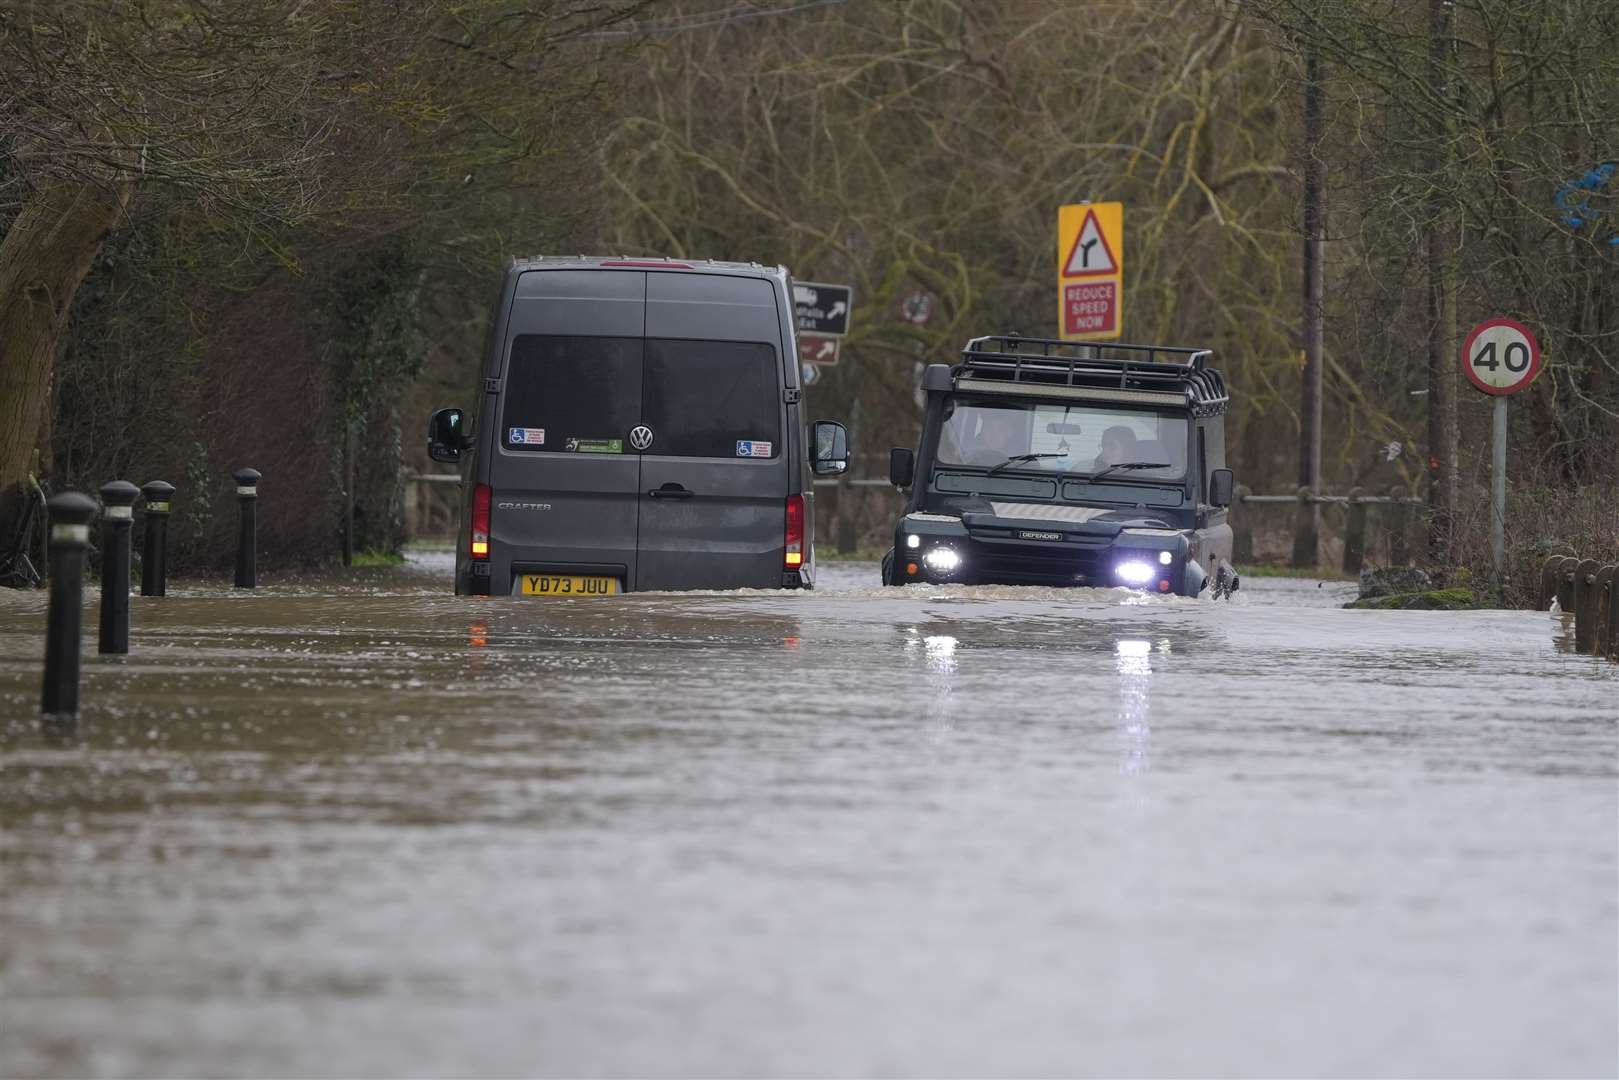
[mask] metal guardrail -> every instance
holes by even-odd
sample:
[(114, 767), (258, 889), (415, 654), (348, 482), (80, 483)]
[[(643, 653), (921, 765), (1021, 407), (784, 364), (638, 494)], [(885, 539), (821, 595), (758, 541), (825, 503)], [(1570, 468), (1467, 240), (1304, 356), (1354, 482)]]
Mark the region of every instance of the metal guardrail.
[[(843, 486), (862, 487), (893, 487), (886, 478), (866, 478), (856, 479), (828, 478), (813, 480), (815, 487), (839, 487)], [(406, 473), (403, 478), (407, 482), (460, 485), (461, 481), (459, 474)]]
[[(813, 481), (815, 487), (845, 487), (894, 488), (889, 480), (885, 478), (872, 478), (852, 479), (833, 478), (829, 479), (817, 479)], [(895, 488), (896, 492), (900, 489)]]
[[(1292, 566), (1300, 568), (1314, 567), (1319, 563), (1320, 525), (1319, 507), (1325, 504), (1345, 507), (1343, 569), (1346, 574), (1358, 574), (1365, 561), (1368, 507), (1379, 507), (1382, 527), (1389, 540), (1389, 561), (1397, 566), (1409, 562), (1412, 536), (1418, 510), (1425, 502), (1398, 485), (1383, 495), (1370, 494), (1357, 487), (1342, 495), (1318, 493), (1303, 485), (1288, 495), (1253, 494), (1246, 487), (1238, 486), (1234, 494), (1234, 505), (1292, 505), (1296, 508), (1293, 529)], [(1237, 513), (1231, 517), (1234, 536), (1233, 560), (1240, 564), (1254, 562), (1252, 522), (1249, 515)]]
[(1538, 599), (1540, 610), (1549, 610), (1554, 600), (1562, 612), (1574, 618), (1576, 652), (1619, 660), (1619, 564), (1602, 565), (1597, 560), (1574, 557), (1552, 557), (1543, 565)]
[[(1396, 565), (1408, 562), (1417, 509), (1425, 503), (1399, 486), (1382, 495), (1367, 493), (1356, 487), (1344, 495), (1316, 493), (1303, 486), (1291, 494), (1255, 494), (1240, 486), (1235, 491), (1234, 506), (1294, 505), (1297, 509), (1294, 525), (1293, 566), (1315, 567), (1319, 542), (1319, 505), (1343, 506), (1345, 511), (1343, 571), (1358, 574), (1365, 560), (1368, 507), (1377, 507), (1384, 518), (1383, 527), (1389, 538), (1390, 561)], [(814, 479), (815, 489), (835, 488), (841, 493), (833, 508), (833, 531), (840, 551), (847, 553), (855, 549), (855, 508), (845, 494), (851, 489), (886, 489), (902, 495), (885, 477), (843, 477)], [(1250, 515), (1235, 513), (1232, 519), (1234, 534), (1234, 562), (1253, 562), (1253, 527)], [(406, 508), (407, 530), (429, 513), (426, 500), (419, 497), (420, 488), (407, 488)], [(406, 473), (405, 481), (428, 485), (460, 485), (459, 473)], [(867, 461), (886, 460), (886, 455), (858, 455)]]

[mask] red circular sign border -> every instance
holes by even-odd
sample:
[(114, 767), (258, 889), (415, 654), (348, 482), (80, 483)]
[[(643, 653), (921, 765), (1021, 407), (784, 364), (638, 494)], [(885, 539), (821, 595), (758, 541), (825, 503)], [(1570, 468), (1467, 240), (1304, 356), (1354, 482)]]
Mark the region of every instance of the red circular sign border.
[[(1530, 329), (1512, 318), (1498, 317), (1479, 323), (1469, 332), (1461, 348), (1460, 357), (1464, 374), (1476, 389), (1491, 396), (1506, 396), (1520, 391), (1528, 387), (1538, 375), (1542, 366), (1541, 352), (1538, 340)], [(1478, 336), (1484, 331), (1499, 326), (1510, 327), (1522, 334), (1530, 346), (1531, 360), (1525, 375), (1516, 383), (1509, 387), (1494, 387), (1482, 381), (1474, 372), (1468, 360), (1472, 346)]]

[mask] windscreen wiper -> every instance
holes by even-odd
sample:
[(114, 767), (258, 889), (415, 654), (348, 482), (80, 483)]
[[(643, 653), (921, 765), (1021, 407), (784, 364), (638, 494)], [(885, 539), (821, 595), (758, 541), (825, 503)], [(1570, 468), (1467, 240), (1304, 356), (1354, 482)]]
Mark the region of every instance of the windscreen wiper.
[(1088, 479), (1094, 482), (1115, 471), (1154, 468), (1166, 468), (1171, 467), (1170, 463), (1162, 462), (1127, 462), (1110, 465), (1093, 474)]
[(1039, 453), (1028, 453), (1012, 456), (988, 469), (984, 475), (990, 476), (1015, 463), (1024, 462), (1039, 459), (1068, 457), (1067, 453), (1055, 452), (1043, 452)]

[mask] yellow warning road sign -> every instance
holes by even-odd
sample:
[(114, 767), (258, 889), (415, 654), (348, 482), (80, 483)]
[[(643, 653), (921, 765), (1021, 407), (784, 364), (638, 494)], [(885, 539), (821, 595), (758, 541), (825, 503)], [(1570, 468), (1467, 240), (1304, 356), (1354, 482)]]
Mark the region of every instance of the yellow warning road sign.
[(1123, 204), (1119, 202), (1066, 205), (1058, 208), (1057, 255), (1060, 337), (1071, 340), (1120, 337), (1123, 294)]

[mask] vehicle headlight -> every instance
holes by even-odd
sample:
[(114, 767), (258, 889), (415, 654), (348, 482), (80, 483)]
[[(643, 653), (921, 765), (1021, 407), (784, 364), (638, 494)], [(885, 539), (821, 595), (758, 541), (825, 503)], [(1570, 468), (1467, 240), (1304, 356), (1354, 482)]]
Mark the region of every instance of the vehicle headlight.
[(921, 540), (920, 536), (916, 534), (908, 534), (906, 537), (906, 547), (909, 549), (915, 549), (919, 548)]
[(1138, 586), (1145, 585), (1153, 580), (1156, 575), (1156, 571), (1152, 565), (1141, 559), (1131, 559), (1117, 563), (1114, 567), (1115, 576), (1122, 582), (1131, 585)]
[(1158, 560), (1160, 564), (1167, 567), (1171, 565), (1173, 561), (1173, 554), (1169, 551), (1165, 550), (1158, 553)]
[(941, 574), (949, 574), (955, 572), (960, 566), (962, 562), (961, 556), (953, 549), (946, 547), (935, 547), (928, 550), (923, 557), (923, 562), (930, 571)]

